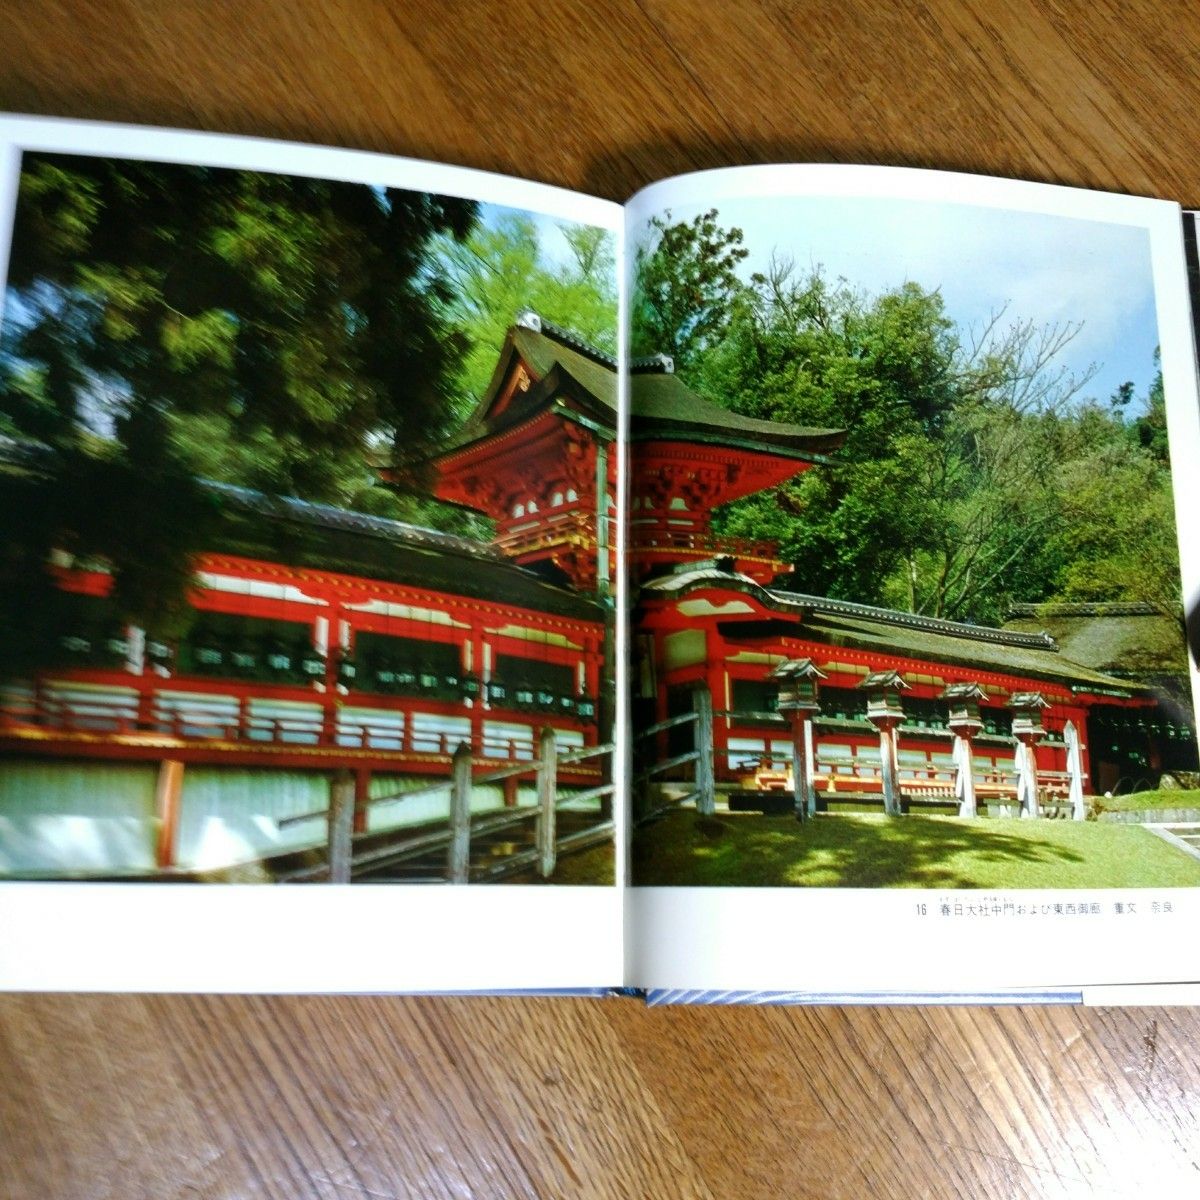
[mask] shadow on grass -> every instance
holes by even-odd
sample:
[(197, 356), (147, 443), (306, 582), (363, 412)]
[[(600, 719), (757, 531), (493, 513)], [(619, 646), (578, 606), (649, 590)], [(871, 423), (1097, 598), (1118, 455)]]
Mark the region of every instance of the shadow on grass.
[(631, 862), (634, 884), (650, 886), (721, 886), (912, 887), (945, 888), (1002, 887), (1009, 867), (1084, 864), (1085, 858), (1073, 849), (1013, 833), (982, 822), (969, 824), (920, 816), (886, 820), (846, 816), (816, 819), (800, 826), (792, 817), (697, 817), (694, 813), (679, 811), (635, 832)]

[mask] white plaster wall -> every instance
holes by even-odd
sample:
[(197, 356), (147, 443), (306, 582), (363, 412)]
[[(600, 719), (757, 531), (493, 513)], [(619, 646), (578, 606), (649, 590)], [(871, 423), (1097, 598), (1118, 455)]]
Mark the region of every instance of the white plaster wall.
[(11, 876), (28, 873), (133, 872), (154, 869), (156, 841), (155, 796), (157, 768), (153, 765), (19, 761), (0, 763), (0, 873)]

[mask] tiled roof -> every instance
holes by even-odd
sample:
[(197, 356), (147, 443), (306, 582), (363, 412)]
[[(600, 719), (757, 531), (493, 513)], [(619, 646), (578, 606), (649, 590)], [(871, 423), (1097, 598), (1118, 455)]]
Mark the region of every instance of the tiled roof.
[(217, 481), (203, 480), (205, 488), (242, 509), (268, 518), (289, 520), (320, 528), (356, 533), (414, 546), (435, 548), (482, 560), (504, 562), (506, 556), (494, 545), (391, 519), (284, 496), (271, 496), (255, 490)]

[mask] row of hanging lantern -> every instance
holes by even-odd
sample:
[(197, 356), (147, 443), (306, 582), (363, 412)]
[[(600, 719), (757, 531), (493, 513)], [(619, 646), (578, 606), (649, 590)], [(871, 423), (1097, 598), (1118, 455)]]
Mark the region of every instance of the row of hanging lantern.
[[(351, 651), (342, 648), (335, 652), (337, 682), (347, 689), (360, 688), (384, 694), (427, 697), (450, 701), (477, 701), (485, 696), (491, 706), (593, 720), (597, 711), (594, 697), (519, 679), (511, 684), (495, 676), (485, 684), (475, 673), (433, 662), (432, 658), (416, 661), (383, 653), (371, 656), (363, 669)], [(323, 682), (326, 675), (326, 657), (306, 636), (291, 642), (273, 634), (225, 638), (215, 634), (209, 626), (200, 625), (189, 640), (191, 664), (196, 673), (221, 677), (262, 679), (283, 682)], [(155, 639), (147, 643), (157, 666), (169, 667), (173, 659), (169, 645)]]
[(1100, 735), (1107, 739), (1113, 739), (1114, 743), (1111, 748), (1115, 751), (1122, 749), (1118, 742), (1125, 738), (1142, 740), (1148, 736), (1158, 738), (1186, 742), (1194, 740), (1195, 733), (1186, 723), (1140, 712), (1123, 711), (1119, 714), (1101, 712), (1094, 714), (1092, 719), (1094, 727)]
[[(597, 700), (585, 691), (539, 680), (541, 659), (533, 660), (528, 678), (517, 672), (510, 680), (494, 673), (486, 682), (476, 673), (428, 654), (368, 650), (362, 661), (346, 646), (333, 649), (335, 681), (343, 688), (406, 696), (423, 696), (449, 701), (485, 701), (492, 707), (595, 721)], [(234, 624), (224, 627), (203, 616), (178, 645), (154, 634), (146, 634), (142, 654), (146, 667), (164, 676), (181, 671), (210, 677), (300, 684), (325, 683), (330, 659), (312, 640), (309, 631), (291, 633), (286, 625), (260, 631)], [(128, 627), (117, 621), (106, 623), (92, 619), (66, 631), (59, 639), (63, 656), (72, 666), (115, 669), (129, 662), (131, 647)], [(432, 636), (432, 620), (406, 619), (389, 620), (388, 634), (401, 646), (451, 646)]]
[(65, 660), (72, 665), (105, 668), (116, 668), (124, 666), (129, 657), (130, 645), (127, 627), (121, 622), (113, 621), (106, 624), (88, 625), (82, 623), (62, 634), (59, 639), (59, 646)]
[(450, 702), (486, 702), (489, 707), (557, 715), (591, 721), (596, 717), (596, 700), (585, 693), (576, 693), (573, 689), (537, 681), (539, 659), (531, 661), (530, 679), (519, 673), (512, 679), (494, 670), (485, 681), (477, 672), (458, 666), (459, 646), (435, 635), (435, 626), (441, 625), (433, 612), (424, 617), (388, 615), (382, 632), (382, 643), (373, 640), (363, 656), (364, 662), (358, 673), (360, 688), (378, 693), (425, 697)]
[(382, 693), (414, 696), (422, 695), (451, 700), (476, 700), (483, 693), (483, 683), (473, 672), (464, 672), (453, 666), (440, 665), (429, 659), (417, 660), (384, 652), (370, 657), (363, 684), (365, 689)]
[[(253, 679), (292, 683), (323, 682), (326, 676), (327, 656), (312, 643), (308, 633), (287, 637), (279, 630), (257, 634), (244, 630), (224, 633), (201, 621), (185, 640), (191, 670), (198, 674), (237, 679)], [(357, 671), (352, 656), (343, 652), (337, 656), (338, 682), (352, 683)], [(169, 664), (169, 647), (158, 641), (160, 659), (166, 656)]]
[(370, 672), (373, 690), (386, 694), (421, 696), (451, 701), (473, 701), (485, 699), (491, 707), (540, 712), (590, 720), (595, 717), (596, 703), (591, 696), (519, 679), (511, 683), (494, 674), (485, 684), (474, 672), (462, 672), (454, 668), (440, 668), (431, 661), (415, 662), (382, 655), (373, 660)]
[(586, 693), (577, 693), (531, 682), (526, 679), (518, 679), (511, 686), (501, 678), (495, 677), (488, 684), (489, 701), (496, 707), (505, 707), (519, 711), (536, 712), (578, 718), (585, 721), (595, 720), (596, 710), (596, 700)]
[[(778, 685), (777, 709), (782, 712), (802, 710), (816, 713), (820, 711), (819, 680), (824, 676), (809, 659), (788, 660), (772, 671), (767, 678)], [(895, 670), (871, 673), (856, 686), (866, 697), (866, 719), (874, 725), (899, 725), (907, 720), (901, 693), (910, 687)], [(987, 695), (976, 683), (949, 685), (939, 697), (947, 706), (946, 724), (951, 728), (969, 728), (976, 733), (980, 731), (992, 732), (1000, 728), (998, 722), (988, 720), (982, 713), (980, 703)], [(1042, 736), (1046, 733), (1041, 714), (1047, 703), (1038, 692), (1013, 693), (1009, 705), (1012, 715), (1013, 736)]]

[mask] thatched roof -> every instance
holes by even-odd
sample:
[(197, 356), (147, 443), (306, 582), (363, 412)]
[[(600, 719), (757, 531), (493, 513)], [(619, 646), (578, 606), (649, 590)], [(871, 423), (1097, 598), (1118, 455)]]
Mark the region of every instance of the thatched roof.
[(1019, 604), (1011, 606), (1004, 629), (1022, 632), (1046, 631), (1055, 639), (1064, 655), (1095, 670), (1132, 679), (1145, 679), (1173, 674), (1186, 675), (1188, 668), (1182, 617), (1168, 616), (1150, 604), (1123, 602), (1119, 603), (1077, 603)]

